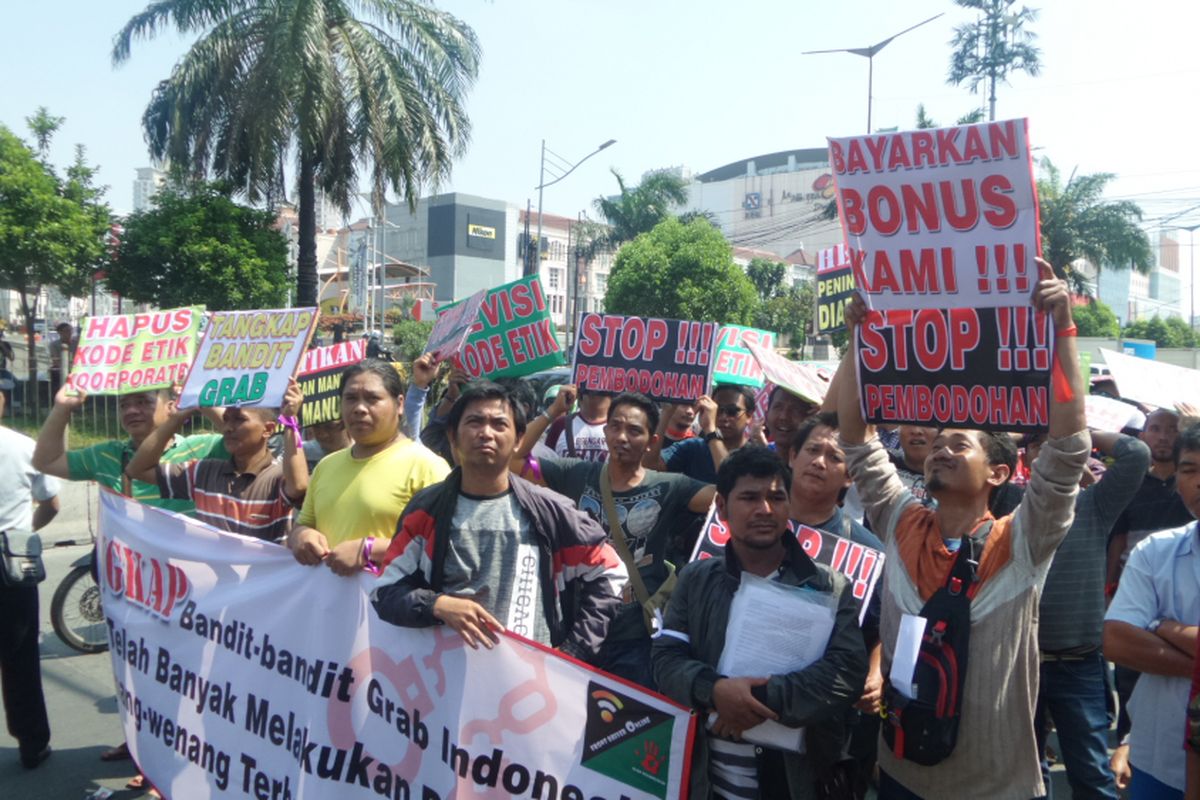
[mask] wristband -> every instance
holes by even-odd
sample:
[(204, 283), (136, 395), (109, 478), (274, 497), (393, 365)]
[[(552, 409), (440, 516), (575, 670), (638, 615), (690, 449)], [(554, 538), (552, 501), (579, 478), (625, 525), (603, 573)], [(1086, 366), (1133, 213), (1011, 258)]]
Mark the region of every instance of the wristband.
[(1077, 326), (1073, 323), (1068, 327), (1057, 329), (1055, 333), (1056, 338), (1073, 337), (1077, 337)]
[(280, 425), (293, 431), (295, 444), (297, 448), (301, 448), (303, 444), (300, 426), (296, 416), (281, 416), (277, 419)]
[(375, 537), (369, 536), (364, 539), (363, 550), (364, 570), (376, 575), (380, 574), (380, 568), (371, 559), (372, 551)]

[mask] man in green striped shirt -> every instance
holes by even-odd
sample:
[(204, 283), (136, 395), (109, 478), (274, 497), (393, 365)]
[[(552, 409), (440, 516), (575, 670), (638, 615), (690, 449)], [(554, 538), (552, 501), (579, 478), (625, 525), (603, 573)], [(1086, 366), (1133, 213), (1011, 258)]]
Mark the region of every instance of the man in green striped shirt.
[[(56, 393), (54, 406), (39, 433), (33, 459), (34, 468), (45, 474), (73, 481), (92, 480), (107, 488), (153, 506), (184, 513), (192, 513), (195, 505), (189, 500), (163, 500), (156, 484), (127, 479), (124, 475), (124, 469), (146, 436), (156, 427), (166, 421), (175, 408), (175, 401), (169, 389), (121, 395), (118, 403), (120, 424), (129, 438), (112, 440), (74, 451), (67, 449), (67, 429), (71, 414), (86, 401), (86, 392), (65, 386)], [(176, 436), (162, 456), (162, 463), (173, 463), (208, 458), (229, 458), (219, 434), (201, 434), (189, 436)]]

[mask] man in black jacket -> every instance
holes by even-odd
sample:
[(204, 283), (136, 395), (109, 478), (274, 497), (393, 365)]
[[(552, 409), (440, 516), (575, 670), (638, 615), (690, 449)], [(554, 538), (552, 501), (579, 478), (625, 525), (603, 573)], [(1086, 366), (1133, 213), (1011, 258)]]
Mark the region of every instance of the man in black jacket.
[(468, 645), (491, 647), (497, 640), (495, 631), (506, 629), (584, 660), (593, 656), (604, 639), (627, 578), (623, 562), (606, 542), (605, 530), (562, 497), (509, 474), (509, 462), (526, 425), (524, 411), (505, 389), (494, 383), (479, 380), (465, 387), (447, 416), (447, 430), (460, 463), (444, 481), (415, 493), (401, 517), (371, 598), (381, 618), (396, 625), (419, 628), (444, 623), (459, 633)]
[[(654, 674), (662, 693), (707, 715), (716, 712), (715, 723), (697, 734), (692, 773), (692, 796), (813, 798), (816, 775), (823, 771), (824, 743), (842, 739), (812, 732), (812, 726), (838, 723), (848, 708), (861, 696), (867, 672), (867, 660), (850, 585), (845, 578), (808, 557), (788, 530), (788, 483), (784, 466), (778, 455), (758, 446), (741, 447), (722, 464), (717, 477), (717, 507), (731, 534), (723, 557), (692, 562), (682, 571), (668, 608), (662, 633), (653, 643)], [(822, 657), (804, 669), (786, 674), (726, 678), (716, 670), (724, 649), (731, 604), (744, 574), (756, 575), (828, 597), (836, 609), (833, 630)], [(742, 734), (769, 719), (786, 726), (810, 728), (806, 754), (755, 746), (742, 742)]]

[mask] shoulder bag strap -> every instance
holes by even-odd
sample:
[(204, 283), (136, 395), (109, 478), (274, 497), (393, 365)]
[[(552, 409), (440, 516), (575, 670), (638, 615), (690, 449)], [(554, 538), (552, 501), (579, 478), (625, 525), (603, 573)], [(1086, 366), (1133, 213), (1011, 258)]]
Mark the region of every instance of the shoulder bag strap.
[(611, 487), (609, 472), (609, 466), (606, 462), (600, 468), (599, 483), (611, 540), (618, 554), (625, 563), (629, 576), (629, 581), (640, 604), (644, 605), (649, 601), (650, 596), (638, 570), (634, 555), (630, 549), (621, 525)]
[(577, 457), (576, 453), (573, 427), (573, 423), (578, 414), (571, 413), (566, 416), (563, 434), (565, 438), (568, 457), (573, 458)]

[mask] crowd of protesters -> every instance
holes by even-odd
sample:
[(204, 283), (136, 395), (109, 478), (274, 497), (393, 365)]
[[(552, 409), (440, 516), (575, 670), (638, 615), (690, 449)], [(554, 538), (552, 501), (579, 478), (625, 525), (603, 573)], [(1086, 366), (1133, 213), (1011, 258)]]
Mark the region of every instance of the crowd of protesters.
[[(1200, 616), (1200, 432), (1191, 407), (1150, 409), (1142, 431), (1088, 431), (1068, 287), (1044, 271), (1031, 303), (1054, 319), (1058, 371), (1046, 432), (1029, 435), (909, 426), (879, 431), (864, 421), (852, 351), (843, 360), (821, 405), (775, 387), (758, 422), (754, 390), (722, 384), (690, 404), (660, 405), (639, 394), (596, 395), (563, 384), (545, 403), (522, 381), (473, 380), (454, 370), (436, 406), (426, 406), (439, 366), (426, 356), (414, 363), (407, 388), (390, 363), (370, 358), (344, 372), (340, 420), (314, 427), (301, 442), (297, 419), (304, 398), (293, 381), (280, 409), (208, 409), (220, 435), (179, 435), (189, 415), (167, 391), (122, 395), (119, 420), (128, 437), (73, 451), (65, 445), (68, 420), (86, 396), (64, 385), (36, 443), (0, 427), (0, 529), (41, 527), (54, 515), (57, 480), (90, 480), (152, 505), (188, 513), (223, 530), (284, 544), (299, 563), (345, 575), (376, 574), (370, 598), (381, 619), (404, 627), (449, 626), (472, 647), (495, 647), (500, 629), (512, 631), (671, 698), (700, 713), (690, 771), (691, 797), (750, 798), (1035, 798), (1049, 796), (1050, 729), (1074, 797), (1200, 798), (1200, 721), (1197, 628)], [(833, 613), (832, 632), (819, 659), (789, 674), (724, 675), (719, 668), (735, 595), (748, 574), (822, 597)], [(51, 752), (37, 661), (37, 594), (4, 589), (0, 632), (5, 710), (24, 767), (37, 768)], [(790, 531), (802, 524), (886, 554), (884, 572), (865, 613), (858, 613), (847, 577), (809, 557)], [(730, 534), (721, 557), (690, 561), (704, 517), (712, 505)], [(799, 749), (756, 745), (753, 730), (768, 721), (806, 730)], [(915, 619), (920, 652), (900, 655)], [(857, 300), (846, 309), (852, 327), (865, 313)], [(912, 657), (908, 676), (895, 662)], [(128, 757), (122, 746), (103, 757)]]

